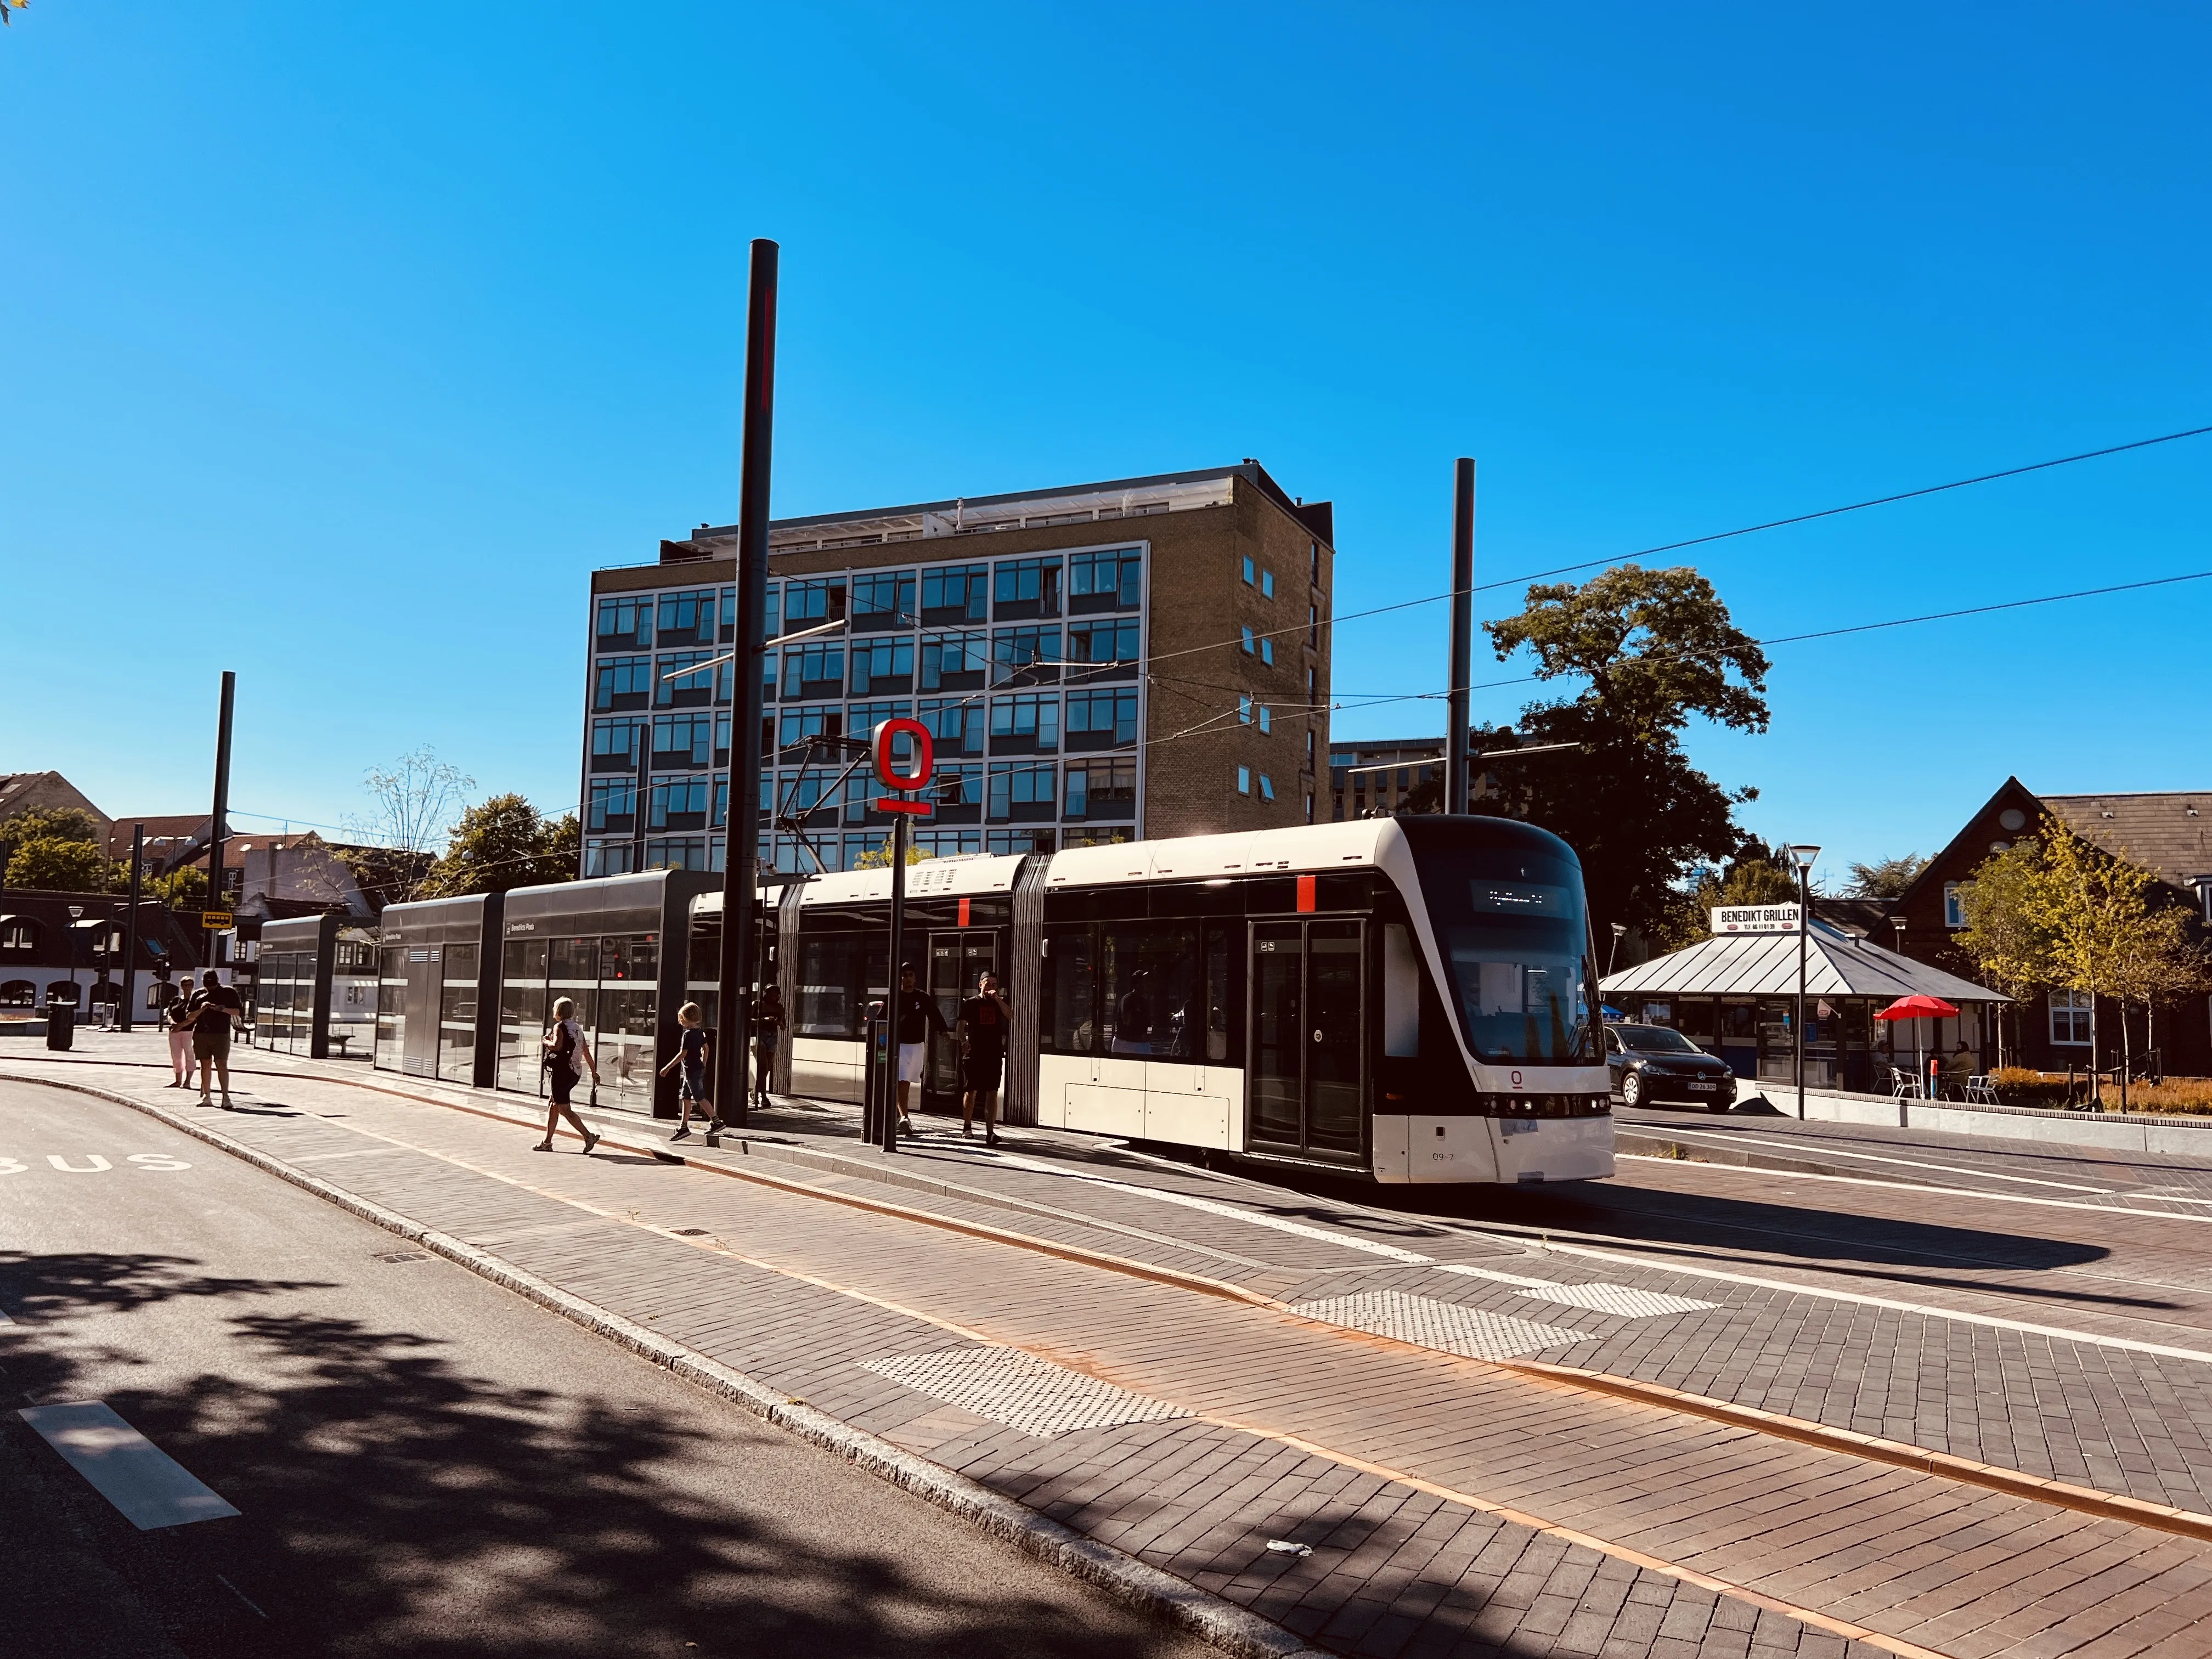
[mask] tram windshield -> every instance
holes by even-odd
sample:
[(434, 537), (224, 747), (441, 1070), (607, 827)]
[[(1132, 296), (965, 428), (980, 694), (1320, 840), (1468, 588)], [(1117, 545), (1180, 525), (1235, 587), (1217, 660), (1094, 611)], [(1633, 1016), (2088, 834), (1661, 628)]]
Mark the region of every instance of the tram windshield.
[(1415, 854), (1426, 903), (1448, 972), (1462, 1029), (1478, 1060), (1492, 1062), (1592, 1063), (1601, 1055), (1589, 994), (1588, 931), (1580, 871), (1573, 862), (1532, 848), (1463, 846), (1419, 848)]

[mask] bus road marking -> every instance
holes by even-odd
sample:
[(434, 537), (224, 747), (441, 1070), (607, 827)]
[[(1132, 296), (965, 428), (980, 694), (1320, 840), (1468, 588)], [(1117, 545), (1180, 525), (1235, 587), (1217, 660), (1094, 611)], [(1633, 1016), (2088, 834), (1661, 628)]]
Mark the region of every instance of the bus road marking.
[(149, 1530), (239, 1515), (239, 1511), (130, 1425), (104, 1401), (92, 1401), (21, 1408), (18, 1414), (98, 1492), (140, 1530)]

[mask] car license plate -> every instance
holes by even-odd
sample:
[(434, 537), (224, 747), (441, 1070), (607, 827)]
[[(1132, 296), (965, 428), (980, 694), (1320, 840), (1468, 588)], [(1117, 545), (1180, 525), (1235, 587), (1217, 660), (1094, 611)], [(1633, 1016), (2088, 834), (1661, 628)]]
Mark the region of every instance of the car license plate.
[(1714, 1091), (1717, 1089), (1717, 1083), (1714, 1081), (1698, 1081), (1694, 1080), (1688, 1083), (1687, 1087), (1693, 1091)]

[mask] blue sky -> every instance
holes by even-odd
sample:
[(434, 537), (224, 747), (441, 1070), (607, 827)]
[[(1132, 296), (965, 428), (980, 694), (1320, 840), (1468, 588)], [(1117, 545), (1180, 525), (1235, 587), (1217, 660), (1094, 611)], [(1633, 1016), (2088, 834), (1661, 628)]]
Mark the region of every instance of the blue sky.
[[(326, 823), (360, 809), (362, 769), (427, 742), (480, 780), (558, 808), (574, 799), (585, 573), (651, 558), (657, 538), (735, 516), (745, 240), (773, 235), (785, 248), (775, 510), (784, 515), (1261, 459), (1293, 493), (1336, 502), (1340, 612), (1445, 586), (1451, 458), (1480, 459), (1479, 581), (1517, 574), (2212, 421), (2202, 9), (1875, 6), (1806, 17), (1747, 6), (901, 8), (165, 6), (40, 0), (0, 38), (0, 769), (62, 769), (112, 813), (204, 809), (218, 670), (240, 670), (237, 807)], [(1724, 783), (1758, 785), (1751, 828), (1829, 846), (1829, 864), (1937, 845), (2008, 772), (2050, 792), (2212, 787), (2205, 750), (2208, 582), (1775, 651), (1768, 734), (1692, 733), (1692, 754)], [(2211, 568), (2212, 437), (1720, 545), (1697, 558), (1747, 629), (1769, 635)], [(1342, 626), (1335, 678), (1347, 702), (1441, 688), (1442, 606)], [(1441, 730), (1439, 706), (1415, 701), (1339, 714), (1340, 737)], [(1510, 720), (1528, 687), (1477, 693), (1479, 717)]]

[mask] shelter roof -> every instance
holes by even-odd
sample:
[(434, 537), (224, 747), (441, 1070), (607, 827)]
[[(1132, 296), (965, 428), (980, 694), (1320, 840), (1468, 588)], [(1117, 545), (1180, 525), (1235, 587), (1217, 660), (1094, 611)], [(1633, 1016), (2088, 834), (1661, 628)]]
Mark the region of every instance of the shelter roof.
[[(1608, 976), (1601, 982), (1604, 994), (1710, 995), (1794, 995), (1798, 987), (1798, 938), (1795, 933), (1721, 935)], [(1953, 1002), (2005, 1002), (2009, 998), (1848, 933), (1816, 918), (1809, 932), (1805, 988), (1809, 994), (1892, 999), (1917, 993), (1936, 995)]]

